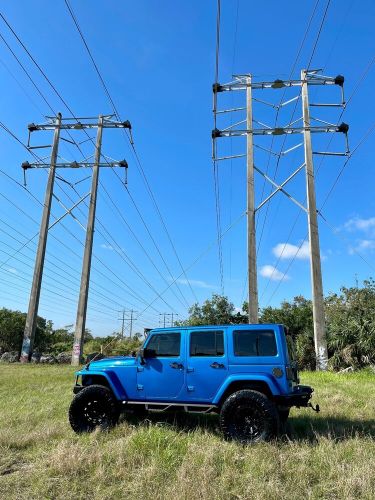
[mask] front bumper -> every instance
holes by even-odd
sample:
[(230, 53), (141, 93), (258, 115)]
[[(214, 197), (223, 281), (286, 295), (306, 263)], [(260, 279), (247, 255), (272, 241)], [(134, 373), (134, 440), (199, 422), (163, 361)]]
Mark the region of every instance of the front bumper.
[(314, 390), (311, 386), (297, 385), (292, 393), (285, 395), (275, 396), (275, 402), (279, 405), (290, 407), (294, 406), (299, 408), (300, 407), (305, 407), (310, 406), (309, 402), (312, 396)]

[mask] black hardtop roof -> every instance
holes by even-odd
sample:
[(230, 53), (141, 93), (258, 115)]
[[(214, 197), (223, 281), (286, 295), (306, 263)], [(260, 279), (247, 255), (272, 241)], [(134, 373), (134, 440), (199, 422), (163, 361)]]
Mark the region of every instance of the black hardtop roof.
[(161, 327), (150, 329), (148, 333), (159, 331), (157, 332), (165, 332), (187, 330), (193, 330), (200, 331), (204, 330), (225, 328), (232, 327), (239, 329), (245, 329), (251, 327), (251, 329), (261, 328), (262, 329), (270, 328), (274, 329), (276, 327), (285, 327), (281, 324), (226, 324), (224, 325), (203, 325), (197, 326), (165, 327)]

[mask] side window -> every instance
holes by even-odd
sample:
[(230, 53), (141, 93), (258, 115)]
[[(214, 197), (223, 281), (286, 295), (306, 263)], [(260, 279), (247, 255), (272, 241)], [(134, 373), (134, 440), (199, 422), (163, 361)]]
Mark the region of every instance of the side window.
[(270, 330), (237, 330), (233, 332), (234, 346), (234, 354), (237, 356), (277, 356), (277, 349), (274, 331)]
[(224, 336), (223, 331), (211, 331), (195, 331), (191, 332), (190, 337), (190, 356), (224, 356)]
[(176, 357), (180, 355), (180, 348), (181, 336), (179, 332), (175, 332), (171, 333), (154, 334), (151, 338), (146, 347), (148, 349), (155, 351), (155, 357)]

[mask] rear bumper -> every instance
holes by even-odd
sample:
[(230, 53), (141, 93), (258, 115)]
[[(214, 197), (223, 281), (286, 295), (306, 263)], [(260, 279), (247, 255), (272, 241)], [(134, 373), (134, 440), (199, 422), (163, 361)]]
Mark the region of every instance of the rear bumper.
[(292, 407), (292, 406), (299, 407), (307, 407), (314, 391), (313, 387), (300, 385), (295, 388), (293, 392), (287, 395), (281, 395), (274, 398), (276, 403), (283, 406)]

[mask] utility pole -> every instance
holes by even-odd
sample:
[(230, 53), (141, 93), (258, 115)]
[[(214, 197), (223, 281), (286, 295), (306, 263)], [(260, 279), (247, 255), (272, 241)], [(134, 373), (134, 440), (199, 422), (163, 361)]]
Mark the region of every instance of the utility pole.
[(83, 263), (82, 268), (81, 281), (77, 314), (71, 365), (76, 366), (80, 364), (83, 348), (86, 318), (91, 265), (95, 220), (97, 194), (99, 175), (99, 165), (101, 157), (101, 152), (103, 128), (103, 116), (99, 115), (95, 151), (95, 159), (92, 176), (91, 194), (89, 207)]
[(133, 326), (133, 324), (136, 319), (133, 315), (137, 313), (138, 312), (132, 309), (130, 311), (130, 318), (126, 318), (125, 315), (126, 310), (124, 308), (122, 311), (122, 316), (120, 319), (122, 322), (121, 338), (123, 339), (124, 337), (124, 327), (125, 321), (129, 321), (130, 322), (129, 333), (129, 338), (132, 338)]
[(125, 338), (124, 337), (124, 332), (125, 316), (125, 309), (123, 309), (122, 312), (122, 317), (119, 319), (122, 321), (121, 334), (121, 339)]
[(252, 86), (251, 88), (252, 79), (250, 75), (246, 79), (247, 86), (246, 89), (246, 120), (247, 130), (246, 141), (247, 185), (247, 239), (248, 261), (248, 315), (249, 323), (258, 323), (258, 300), (256, 250), (255, 217), (255, 203), (254, 180), (254, 162), (253, 139), (252, 93)]
[[(281, 80), (254, 82), (249, 74), (234, 76), (231, 82), (224, 84), (213, 84), (215, 125), (212, 135), (213, 142), (222, 137), (246, 137), (246, 153), (227, 156), (218, 156), (217, 149), (213, 143), (213, 158), (215, 162), (246, 157), (247, 173), (247, 224), (249, 299), (249, 323), (258, 323), (258, 308), (256, 254), (255, 213), (267, 204), (277, 193), (282, 193), (291, 201), (307, 214), (309, 233), (314, 326), (314, 333), (317, 369), (327, 370), (327, 346), (325, 332), (324, 303), (318, 229), (314, 179), (313, 155), (346, 156), (350, 155), (347, 134), (350, 127), (345, 123), (335, 124), (310, 116), (310, 107), (345, 107), (344, 93), (343, 89), (344, 77), (340, 75), (332, 77), (319, 74), (319, 70), (302, 70), (300, 80)], [(280, 184), (270, 177), (254, 160), (254, 146), (268, 153), (269, 157), (276, 156), (279, 160), (304, 145), (304, 162)], [(303, 116), (284, 126), (270, 126), (254, 119), (252, 115), (252, 101), (255, 100), (263, 106), (269, 106), (279, 112), (285, 106), (297, 101), (302, 96)], [(346, 152), (312, 151), (311, 133), (337, 133), (344, 133), (346, 140)], [(278, 153), (266, 147), (253, 143), (253, 138), (285, 135), (303, 134), (304, 141)], [(335, 85), (341, 87), (341, 103), (309, 103), (308, 94), (308, 86), (326, 86)], [(252, 97), (252, 90), (284, 89), (293, 87), (300, 88), (300, 94), (283, 102), (285, 91), (279, 104)], [(246, 106), (229, 109), (217, 109), (217, 92), (246, 91)], [(288, 192), (285, 187), (296, 175), (306, 169), (307, 208)], [(254, 171), (261, 175), (273, 188), (268, 196), (255, 207)], [(245, 118), (221, 129), (216, 128), (217, 117), (230, 113), (242, 113), (246, 112)], [(302, 119), (302, 126), (295, 125)], [(311, 126), (311, 120), (318, 123)]]
[(174, 327), (174, 317), (180, 315), (176, 313), (171, 313), (171, 327)]
[[(43, 158), (33, 164), (26, 161), (22, 164), (26, 186), (26, 173), (28, 169), (49, 169), (43, 213), (42, 218), (32, 286), (25, 328), (20, 361), (25, 362), (30, 361), (34, 342), (39, 301), (40, 295), (48, 231), (68, 215), (77, 220), (71, 212), (90, 195), (90, 201), (85, 248), (82, 272), (81, 286), (73, 351), (72, 364), (77, 364), (82, 354), (83, 336), (85, 325), (93, 236), (98, 182), (99, 168), (110, 167), (125, 167), (125, 183), (128, 165), (125, 160), (100, 163), (100, 150), (103, 128), (128, 128), (131, 135), (131, 125), (129, 121), (120, 122), (113, 120), (113, 115), (99, 116), (99, 122), (93, 122), (94, 117), (74, 118), (73, 123), (69, 123), (71, 118), (62, 118), (61, 113), (54, 117), (47, 117), (47, 123), (37, 125), (33, 123), (28, 125), (29, 135), (27, 147), (31, 149), (51, 146), (30, 146), (31, 133), (38, 131), (54, 131), (54, 138), (52, 147), (50, 164), (44, 163)], [(72, 168), (93, 168), (92, 184), (91, 191), (80, 198), (71, 208), (67, 208), (53, 193), (55, 173), (57, 168), (61, 169)], [(80, 162), (57, 162), (60, 132), (64, 130), (74, 131), (98, 128), (96, 145), (95, 162), (91, 163), (85, 159)], [(65, 213), (49, 225), (51, 211), (52, 197), (56, 199), (64, 209)], [(61, 137), (62, 140), (76, 144), (74, 141)]]
[(130, 315), (130, 338), (132, 338), (133, 325), (134, 319), (133, 315), (135, 311), (132, 308)]
[(313, 316), (314, 338), (316, 357), (317, 370), (327, 370), (328, 364), (328, 356), (326, 336), (322, 276), (319, 238), (316, 203), (315, 184), (310, 125), (310, 116), (307, 74), (306, 70), (301, 70), (302, 92), (302, 99), (304, 147), (306, 174), (308, 225), (310, 252), (311, 278), (313, 303)]
[(27, 316), (25, 326), (20, 361), (24, 363), (29, 361), (32, 353), (34, 344), (41, 287), (44, 265), (45, 256), (48, 233), (48, 229), (50, 217), (56, 166), (58, 151), (62, 115), (58, 112), (54, 125), (54, 135), (50, 163), (50, 168), (47, 182), (43, 212), (42, 217), (37, 251), (32, 285)]
[(166, 326), (166, 317), (168, 316), (172, 316), (173, 319), (173, 312), (172, 314), (168, 313), (159, 313), (159, 316), (162, 317), (163, 317), (163, 328), (167, 327)]

